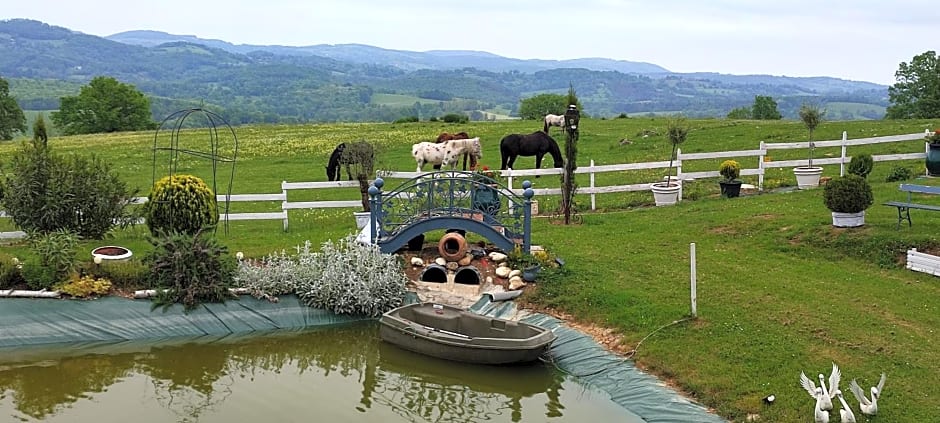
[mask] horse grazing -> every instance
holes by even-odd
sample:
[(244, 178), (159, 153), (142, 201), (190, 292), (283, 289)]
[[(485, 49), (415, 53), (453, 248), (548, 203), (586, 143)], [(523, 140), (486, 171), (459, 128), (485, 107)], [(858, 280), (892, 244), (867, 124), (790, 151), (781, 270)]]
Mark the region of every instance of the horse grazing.
[[(469, 139), (470, 137), (468, 133), (466, 132), (451, 133), (443, 132), (437, 138), (435, 142), (440, 143), (447, 142), (452, 140)], [(463, 170), (467, 171), (468, 154), (464, 154), (463, 159)], [(475, 159), (471, 158), (471, 170), (475, 169), (476, 162)], [(438, 170), (442, 167), (439, 165), (434, 165), (434, 170)]]
[(547, 134), (549, 133), (549, 126), (556, 126), (560, 128), (564, 128), (564, 115), (547, 114), (544, 118), (544, 125), (543, 132)]
[(352, 180), (351, 170), (350, 165), (362, 162), (362, 157), (359, 157), (360, 154), (366, 155), (371, 158), (374, 154), (371, 144), (365, 142), (355, 143), (354, 148), (347, 149), (347, 143), (340, 143), (331, 154), (326, 169), (327, 176), (329, 181), (339, 181), (341, 176), (340, 165), (345, 165), (348, 178)]
[(540, 131), (535, 132), (527, 135), (517, 134), (511, 134), (504, 137), (500, 142), (501, 162), (502, 160), (501, 169), (504, 170), (508, 167), (512, 167), (517, 156), (536, 156), (535, 169), (541, 168), (541, 163), (543, 156), (547, 153), (551, 154), (553, 158), (555, 168), (562, 168), (564, 161), (557, 142), (551, 137), (545, 133)]
[(470, 159), (470, 169), (475, 170), (478, 160), (482, 158), (482, 150), (479, 137), (474, 138), (450, 140), (446, 142), (445, 156), (442, 162), (442, 166), (450, 166), (454, 169), (459, 161), (461, 154), (464, 158), (464, 165), (465, 167), (468, 155)]

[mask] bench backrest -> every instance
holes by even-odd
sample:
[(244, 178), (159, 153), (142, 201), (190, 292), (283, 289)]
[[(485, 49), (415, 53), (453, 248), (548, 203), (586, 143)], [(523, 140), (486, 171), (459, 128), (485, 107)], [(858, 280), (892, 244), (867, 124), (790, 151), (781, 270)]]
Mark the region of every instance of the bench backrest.
[(899, 188), (902, 192), (903, 191), (910, 193), (935, 194), (940, 194), (940, 186), (928, 186), (909, 184), (901, 184)]

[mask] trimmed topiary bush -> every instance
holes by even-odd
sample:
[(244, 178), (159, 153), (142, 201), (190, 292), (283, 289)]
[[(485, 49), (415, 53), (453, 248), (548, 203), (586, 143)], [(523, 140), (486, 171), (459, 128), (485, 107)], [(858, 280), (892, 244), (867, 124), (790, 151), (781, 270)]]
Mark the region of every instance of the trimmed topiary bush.
[(160, 233), (179, 233), (194, 234), (205, 227), (215, 225), (219, 219), (215, 195), (207, 184), (201, 179), (194, 175), (169, 175), (156, 182), (148, 198), (146, 209), (146, 222), (152, 234), (156, 236)]
[(824, 202), (827, 208), (834, 212), (845, 213), (858, 213), (863, 211), (873, 204), (873, 196), (871, 187), (865, 178), (855, 175), (850, 174), (843, 177), (833, 179), (826, 184), (824, 190)]
[(871, 172), (874, 164), (872, 156), (869, 154), (858, 154), (860, 155), (853, 156), (848, 165), (847, 171), (851, 174), (861, 176), (859, 177), (866, 178)]
[(726, 182), (730, 182), (736, 180), (740, 175), (740, 166), (738, 162), (734, 160), (725, 160), (720, 164), (719, 169), (719, 174), (723, 177)]

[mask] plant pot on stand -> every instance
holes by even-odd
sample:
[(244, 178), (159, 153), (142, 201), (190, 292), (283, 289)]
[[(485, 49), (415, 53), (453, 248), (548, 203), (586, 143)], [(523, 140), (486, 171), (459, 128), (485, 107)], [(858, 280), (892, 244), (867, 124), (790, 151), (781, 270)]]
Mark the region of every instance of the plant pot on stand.
[(371, 216), (371, 212), (367, 211), (363, 212), (353, 212), (356, 220), (357, 229), (362, 229), (369, 225)]
[(798, 189), (811, 189), (819, 186), (820, 177), (823, 171), (823, 167), (813, 166), (800, 166), (793, 169), (795, 175), (797, 180)]
[(831, 212), (832, 216), (833, 227), (860, 227), (865, 225), (865, 211), (854, 213)]

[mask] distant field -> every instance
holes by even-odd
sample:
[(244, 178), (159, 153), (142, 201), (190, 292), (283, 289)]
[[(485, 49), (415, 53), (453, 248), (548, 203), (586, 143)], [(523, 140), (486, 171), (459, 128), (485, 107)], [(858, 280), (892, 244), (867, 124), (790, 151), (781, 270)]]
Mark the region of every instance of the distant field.
[(380, 105), (400, 107), (403, 106), (410, 106), (417, 102), (421, 104), (437, 104), (441, 102), (438, 100), (425, 99), (413, 96), (396, 94), (373, 94), (371, 98), (371, 104)]
[(864, 103), (842, 102), (826, 103), (825, 108), (827, 112), (827, 117), (832, 120), (856, 120), (860, 119), (864, 120), (881, 119), (885, 114), (887, 108), (877, 105)]

